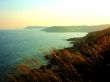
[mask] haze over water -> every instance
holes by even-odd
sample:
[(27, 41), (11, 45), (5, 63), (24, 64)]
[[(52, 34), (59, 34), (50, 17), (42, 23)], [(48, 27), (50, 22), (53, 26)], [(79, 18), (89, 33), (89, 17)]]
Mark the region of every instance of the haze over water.
[(42, 51), (49, 51), (49, 49), (54, 48), (58, 48), (56, 49), (63, 48), (68, 46), (72, 46), (72, 44), (68, 44), (70, 43), (65, 40), (72, 37), (80, 37), (85, 35), (88, 33), (81, 32), (71, 33), (73, 32), (67, 33), (49, 33), (42, 31), (40, 31), (40, 29), (33, 30), (27, 29), (23, 29), (21, 30), (0, 30), (0, 73), (2, 70), (2, 72), (4, 71), (5, 72), (8, 66), (18, 63), (19, 63), (24, 59), (32, 57), (36, 57), (35, 56), (40, 60), (41, 60), (42, 65), (43, 64), (45, 64), (43, 52), (42, 54)]
[[(88, 33), (84, 32), (77, 32), (57, 33), (50, 33), (42, 31), (39, 31), (42, 29), (33, 29), (35, 30), (27, 29), (22, 29), (25, 28), (27, 26), (61, 26), (88, 25), (89, 25), (110, 24), (110, 10), (109, 12), (110, 4), (109, 6), (110, 1), (108, 0), (0, 0), (0, 75), (1, 75), (7, 71), (8, 67), (9, 67), (18, 63), (19, 63), (28, 58), (35, 57), (35, 56), (40, 60), (42, 64), (45, 64), (46, 63), (42, 51), (50, 51), (48, 50), (54, 48), (58, 49), (70, 46), (72, 46), (73, 45), (68, 43), (65, 39), (77, 37), (81, 37), (86, 35)], [(1, 81), (1, 76), (0, 79)]]

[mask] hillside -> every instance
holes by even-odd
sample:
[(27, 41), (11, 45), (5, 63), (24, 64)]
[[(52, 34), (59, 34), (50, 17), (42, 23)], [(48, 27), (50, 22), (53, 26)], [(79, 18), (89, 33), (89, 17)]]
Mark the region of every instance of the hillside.
[[(18, 67), (16, 71), (12, 72), (13, 73), (8, 76), (8, 80), (11, 82), (110, 82), (110, 28), (107, 29), (89, 33), (84, 37), (83, 37), (75, 42), (73, 46), (74, 47), (62, 49), (60, 50), (52, 49), (51, 53), (45, 56), (48, 62), (47, 65), (42, 66), (38, 69), (34, 68), (33, 69), (25, 65), (22, 65)], [(19, 68), (19, 71), (17, 71), (18, 70)]]
[(110, 26), (110, 24), (106, 24), (104, 25), (89, 26), (84, 25), (80, 26), (55, 26), (44, 28), (43, 31), (50, 32), (88, 32), (100, 30), (104, 29)]

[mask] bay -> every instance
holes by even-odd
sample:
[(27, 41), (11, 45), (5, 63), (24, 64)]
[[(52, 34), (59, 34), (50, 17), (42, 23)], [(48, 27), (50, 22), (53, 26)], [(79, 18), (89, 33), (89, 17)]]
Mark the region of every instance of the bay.
[(72, 46), (72, 44), (68, 44), (70, 43), (65, 40), (69, 38), (80, 37), (84, 36), (88, 33), (84, 32), (72, 32), (58, 33), (54, 33), (56, 32), (52, 33), (43, 31), (40, 30), (42, 29), (20, 29), (18, 30), (0, 30), (0, 73), (2, 73), (6, 71), (7, 68), (8, 70), (8, 66), (21, 62), (23, 59), (32, 57), (36, 56), (41, 62), (43, 64), (45, 64), (45, 60), (44, 55), (42, 52), (42, 51), (46, 51), (44, 52), (51, 50), (53, 48), (59, 49), (61, 48), (68, 47)]

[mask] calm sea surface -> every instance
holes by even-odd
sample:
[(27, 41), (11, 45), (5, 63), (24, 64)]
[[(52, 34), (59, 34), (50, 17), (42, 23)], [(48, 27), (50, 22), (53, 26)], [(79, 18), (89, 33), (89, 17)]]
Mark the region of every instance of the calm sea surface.
[(86, 35), (88, 33), (80, 32), (75, 32), (59, 33), (50, 33), (42, 31), (41, 30), (41, 29), (23, 29), (19, 30), (0, 30), (0, 72), (1, 74), (6, 71), (7, 68), (11, 65), (21, 62), (23, 59), (28, 58), (34, 56), (35, 56), (40, 59), (43, 64), (45, 63), (44, 59), (44, 55), (43, 55), (42, 51), (47, 51), (52, 48), (54, 48), (58, 49), (70, 46), (72, 46), (72, 44), (68, 44), (70, 43), (66, 41), (66, 39), (74, 37), (81, 37)]

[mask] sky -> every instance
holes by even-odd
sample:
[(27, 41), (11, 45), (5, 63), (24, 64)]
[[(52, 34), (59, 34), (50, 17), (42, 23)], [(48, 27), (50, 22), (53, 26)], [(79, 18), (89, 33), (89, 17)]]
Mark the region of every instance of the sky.
[(110, 5), (110, 0), (0, 0), (0, 29), (4, 29), (18, 28), (23, 28), (27, 26), (52, 26), (67, 25), (65, 26), (74, 25), (91, 25), (106, 24), (110, 24), (110, 9), (109, 11)]

